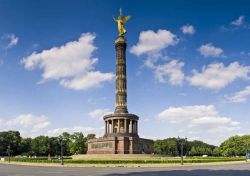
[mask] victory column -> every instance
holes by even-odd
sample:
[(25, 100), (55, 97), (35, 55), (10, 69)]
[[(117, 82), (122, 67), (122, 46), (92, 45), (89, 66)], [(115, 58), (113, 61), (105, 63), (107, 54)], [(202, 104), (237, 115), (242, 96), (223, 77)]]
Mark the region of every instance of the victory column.
[(115, 41), (116, 57), (116, 89), (115, 110), (113, 114), (110, 114), (103, 117), (105, 124), (105, 135), (101, 138), (90, 140), (88, 142), (88, 154), (141, 154), (145, 153), (150, 154), (153, 152), (153, 140), (139, 138), (138, 131), (138, 122), (139, 118), (137, 115), (128, 113), (127, 106), (127, 90), (126, 67), (126, 40), (123, 36), (126, 34), (126, 30), (124, 27), (125, 23), (132, 17), (128, 16), (123, 16), (121, 8), (120, 13), (116, 20), (113, 16), (113, 20), (117, 23), (119, 36)]

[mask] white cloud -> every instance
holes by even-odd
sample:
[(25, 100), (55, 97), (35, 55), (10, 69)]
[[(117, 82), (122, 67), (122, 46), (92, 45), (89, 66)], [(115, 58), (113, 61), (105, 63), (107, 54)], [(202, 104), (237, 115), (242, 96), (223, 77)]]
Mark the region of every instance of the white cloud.
[(76, 41), (69, 42), (59, 47), (54, 47), (50, 49), (43, 51), (39, 53), (34, 52), (27, 57), (23, 58), (21, 62), (22, 62), (27, 70), (32, 70), (36, 68), (39, 68), (43, 70), (42, 77), (42, 82), (53, 79), (56, 80), (60, 80), (60, 85), (65, 87), (77, 90), (85, 90), (89, 89), (93, 87), (98, 87), (102, 82), (109, 81), (113, 80), (115, 74), (111, 73), (103, 73), (99, 71), (94, 71), (94, 65), (98, 62), (98, 58), (93, 58), (93, 53), (96, 49), (93, 43), (96, 36), (90, 33), (85, 33)]
[(163, 56), (162, 51), (172, 45), (172, 46), (177, 44), (179, 40), (178, 39), (174, 34), (167, 30), (163, 30), (159, 29), (157, 32), (151, 31), (153, 30), (143, 31), (141, 32), (139, 38), (139, 42), (130, 49), (130, 52), (138, 56), (145, 54), (147, 58), (144, 62), (144, 66), (145, 66), (153, 70), (156, 80), (162, 83), (167, 83), (167, 82), (173, 85), (181, 85), (184, 79), (184, 74), (182, 70), (184, 63), (180, 62), (177, 60), (173, 60), (167, 63), (163, 64), (157, 64), (158, 61), (161, 60), (165, 61), (169, 59), (165, 56)]
[(92, 118), (102, 120), (104, 115), (110, 114), (114, 113), (109, 109), (108, 108), (104, 109), (96, 109), (88, 113), (88, 115)]
[(139, 38), (139, 42), (130, 49), (130, 51), (131, 53), (136, 55), (139, 56), (143, 54), (152, 54), (160, 52), (161, 50), (166, 48), (169, 46), (174, 45), (178, 43), (178, 39), (177, 38), (174, 34), (167, 30), (163, 30), (159, 29), (157, 32), (151, 31), (153, 30), (143, 31), (141, 32)]
[(65, 86), (63, 87), (70, 88), (76, 90), (87, 90), (93, 87), (98, 87), (100, 86), (102, 82), (109, 81), (113, 80), (114, 76), (113, 73), (102, 73), (98, 71), (91, 71), (87, 73), (85, 74), (87, 75), (79, 76), (78, 76), (73, 79), (63, 79), (60, 81), (60, 85)]
[(168, 82), (172, 85), (180, 85), (183, 83), (184, 79), (184, 74), (182, 70), (184, 63), (182, 62), (178, 62), (178, 60), (173, 60), (168, 63), (160, 65), (155, 66), (155, 76), (158, 81), (162, 83), (164, 83)]
[(245, 87), (243, 90), (237, 92), (232, 96), (230, 96), (226, 97), (229, 102), (239, 103), (244, 102), (246, 102), (248, 97), (250, 97), (250, 86)]
[(231, 24), (237, 26), (241, 26), (244, 22), (245, 16), (239, 16), (238, 19), (235, 20), (231, 22)]
[(223, 63), (217, 63), (211, 64), (206, 67), (205, 66), (202, 68), (202, 72), (200, 73), (195, 70), (193, 70), (193, 72), (191, 76), (187, 78), (191, 85), (196, 86), (197, 86), (208, 89), (221, 89), (223, 88), (237, 79), (241, 78), (242, 79), (249, 79), (248, 75), (250, 72), (250, 67), (248, 66), (241, 65), (237, 62), (233, 62), (226, 67)]
[(16, 46), (19, 40), (19, 38), (14, 35), (16, 34), (6, 34), (2, 36), (2, 40), (5, 40), (3, 42), (5, 46), (4, 45), (5, 49), (9, 49), (15, 46), (15, 44)]
[(195, 33), (195, 30), (193, 26), (188, 24), (181, 27), (181, 29), (182, 33), (185, 34), (190, 34), (191, 35)]
[(180, 123), (184, 128), (188, 129), (197, 130), (203, 133), (207, 132), (208, 133), (225, 132), (234, 131), (240, 129), (240, 123), (237, 121), (233, 121), (231, 118), (220, 116), (216, 109), (213, 105), (199, 105), (195, 106), (191, 106), (171, 107), (166, 109), (158, 114), (158, 118), (160, 119), (169, 121), (171, 123), (176, 123), (176, 124)]
[(36, 132), (46, 128), (50, 126), (51, 124), (51, 122), (47, 119), (49, 118), (43, 115), (39, 116), (38, 116), (31, 114), (22, 114), (14, 118), (3, 122), (5, 128), (12, 129), (25, 129), (32, 132)]
[(250, 52), (242, 51), (241, 50), (240, 55), (246, 56), (250, 56)]
[(203, 55), (205, 57), (218, 57), (222, 56), (223, 50), (223, 49), (215, 47), (212, 43), (208, 43), (208, 44), (203, 45), (202, 44), (198, 50), (202, 56)]

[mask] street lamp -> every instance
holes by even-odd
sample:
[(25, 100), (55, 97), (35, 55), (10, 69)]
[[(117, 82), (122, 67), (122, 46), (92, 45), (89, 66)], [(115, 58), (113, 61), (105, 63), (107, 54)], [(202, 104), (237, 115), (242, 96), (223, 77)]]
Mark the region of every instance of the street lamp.
[(64, 165), (63, 154), (63, 137), (61, 137), (60, 136), (59, 141), (61, 148), (61, 159), (60, 157), (61, 161), (61, 165)]
[(246, 163), (250, 157), (249, 149), (248, 146), (249, 144), (247, 142), (246, 147)]
[(182, 139), (179, 137), (178, 136), (177, 140), (181, 146), (181, 165), (183, 165), (183, 151), (184, 145), (187, 140), (186, 136), (184, 139)]
[(8, 145), (7, 154), (8, 152), (8, 161), (10, 164), (10, 145)]

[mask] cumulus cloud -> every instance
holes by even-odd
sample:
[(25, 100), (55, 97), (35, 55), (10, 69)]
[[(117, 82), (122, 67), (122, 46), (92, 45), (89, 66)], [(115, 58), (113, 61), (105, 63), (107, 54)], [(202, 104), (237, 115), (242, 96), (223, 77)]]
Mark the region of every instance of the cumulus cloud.
[(213, 46), (213, 44), (212, 43), (208, 43), (208, 44), (203, 45), (202, 44), (198, 50), (202, 56), (203, 55), (205, 57), (218, 57), (222, 56), (223, 50), (223, 49)]
[(112, 114), (113, 113), (110, 109), (106, 108), (104, 109), (96, 109), (88, 113), (88, 115), (92, 118), (102, 120), (103, 116), (108, 114)]
[(244, 22), (245, 16), (240, 16), (235, 20), (230, 23), (235, 26), (241, 26)]
[(131, 53), (136, 55), (139, 56), (143, 54), (151, 54), (160, 52), (161, 50), (166, 48), (169, 46), (174, 45), (178, 43), (178, 39), (177, 38), (174, 34), (167, 30), (164, 30), (160, 29), (156, 32), (152, 31), (153, 30), (143, 31), (141, 32), (139, 38), (139, 42), (130, 49), (130, 51)]
[(181, 27), (181, 29), (182, 33), (185, 34), (190, 34), (191, 35), (195, 33), (195, 28), (191, 25), (188, 24)]
[(144, 66), (145, 66), (153, 70), (156, 80), (162, 83), (169, 83), (172, 85), (181, 85), (184, 79), (184, 74), (182, 70), (184, 63), (180, 62), (179, 61), (175, 59), (167, 63), (159, 64), (158, 63), (159, 60), (165, 61), (168, 60), (166, 56), (163, 56), (162, 51), (170, 46), (176, 45), (179, 41), (177, 37), (172, 33), (170, 31), (166, 30), (159, 29), (157, 32), (151, 31), (153, 30), (143, 31), (141, 32), (139, 38), (139, 42), (130, 49), (131, 53), (136, 55), (137, 56), (145, 55), (146, 56), (146, 60), (144, 62)]
[(248, 75), (250, 71), (250, 67), (248, 66), (241, 65), (237, 62), (234, 62), (225, 67), (223, 63), (217, 63), (211, 64), (207, 66), (203, 66), (202, 71), (199, 73), (197, 70), (193, 70), (193, 72), (191, 76), (187, 78), (187, 79), (191, 85), (200, 87), (208, 89), (221, 89), (225, 87), (237, 79), (241, 78), (242, 79), (249, 79)]
[(38, 116), (31, 114), (22, 114), (12, 119), (6, 121), (2, 120), (2, 127), (3, 127), (7, 129), (16, 129), (27, 130), (32, 132), (36, 132), (49, 127), (51, 124), (51, 122), (47, 119), (49, 118), (43, 115), (39, 116)]
[(237, 92), (233, 95), (232, 96), (228, 96), (226, 97), (229, 102), (238, 103), (246, 102), (248, 98), (249, 96), (250, 98), (250, 86), (245, 87), (243, 90)]
[[(115, 74), (111, 73), (103, 73), (99, 71), (94, 71), (94, 65), (98, 62), (98, 58), (93, 57), (93, 52), (97, 49), (93, 43), (96, 36), (90, 33), (85, 33), (76, 41), (69, 42), (64, 45), (45, 50), (39, 53), (35, 52), (28, 56), (23, 58), (21, 62), (27, 70), (32, 70), (36, 68), (39, 68), (43, 70), (42, 77), (42, 82), (49, 80), (60, 80), (60, 85), (69, 88), (76, 90), (85, 90), (89, 89), (93, 87), (98, 87), (102, 82), (109, 81), (113, 80)], [(89, 81), (94, 78), (96, 80)]]
[(185, 77), (183, 72), (182, 69), (184, 65), (184, 63), (177, 60), (173, 60), (168, 63), (160, 65), (155, 66), (155, 76), (158, 81), (162, 83), (164, 83), (168, 82), (172, 85), (181, 85), (183, 82)]
[(235, 121), (228, 117), (224, 117), (220, 115), (219, 114), (216, 110), (216, 108), (212, 105), (197, 105), (195, 106), (191, 106), (171, 107), (166, 109), (158, 114), (158, 118), (164, 120), (166, 120), (171, 123), (181, 123), (184, 127), (185, 128), (195, 130), (202, 130), (202, 132), (213, 133), (229, 131), (234, 131), (240, 129), (240, 123), (237, 121)]
[(2, 39), (2, 42), (1, 42), (4, 46), (5, 49), (9, 49), (15, 46), (15, 44), (16, 46), (19, 40), (19, 38), (14, 35), (16, 34), (6, 34), (4, 35), (3, 35), (1, 39)]
[(60, 81), (60, 85), (65, 86), (63, 87), (70, 88), (76, 90), (87, 90), (93, 87), (99, 87), (102, 82), (109, 81), (113, 79), (114, 77), (113, 73), (102, 73), (98, 71), (91, 71), (87, 73), (85, 74), (87, 75), (78, 76), (72, 79), (63, 79)]

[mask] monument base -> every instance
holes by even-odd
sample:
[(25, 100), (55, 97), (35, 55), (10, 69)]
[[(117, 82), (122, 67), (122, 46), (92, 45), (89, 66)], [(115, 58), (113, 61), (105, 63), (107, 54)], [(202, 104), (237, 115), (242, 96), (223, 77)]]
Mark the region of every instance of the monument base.
[(153, 152), (153, 144), (154, 144), (153, 140), (145, 139), (137, 137), (128, 137), (124, 136), (122, 137), (106, 137), (95, 139), (89, 140), (88, 143), (88, 149), (87, 154), (152, 154)]

